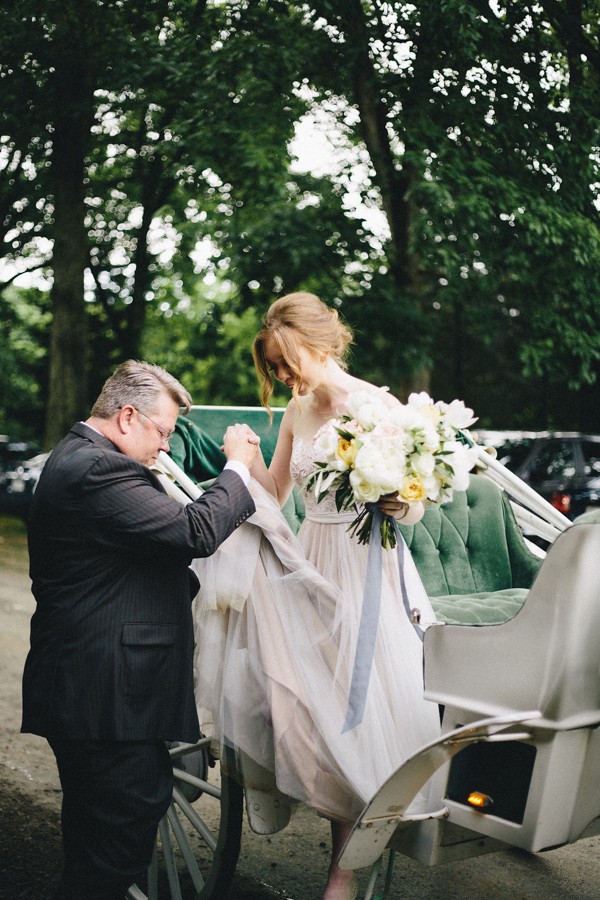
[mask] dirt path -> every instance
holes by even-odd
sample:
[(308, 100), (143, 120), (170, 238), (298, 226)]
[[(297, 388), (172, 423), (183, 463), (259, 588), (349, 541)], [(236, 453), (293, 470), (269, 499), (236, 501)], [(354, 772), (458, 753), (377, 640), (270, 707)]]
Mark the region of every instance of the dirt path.
[[(17, 520), (0, 519), (0, 658), (3, 662), (0, 683), (0, 900), (47, 900), (51, 895), (62, 862), (59, 823), (60, 793), (53, 758), (44, 740), (31, 735), (19, 735), (20, 711), (20, 679), (28, 644), (29, 620), (35, 606), (29, 588), (24, 527)], [(398, 860), (389, 900), (465, 900), (470, 897), (479, 900), (569, 900), (576, 898), (596, 900), (600, 897), (600, 837), (594, 837), (565, 848), (538, 855), (513, 850), (430, 869), (402, 856)], [(327, 823), (301, 808), (284, 831), (269, 838), (254, 836), (244, 824), (241, 854), (231, 900), (319, 900), (327, 869), (329, 840)], [(365, 872), (360, 872), (360, 881), (365, 886)]]
[[(30, 590), (25, 529), (19, 520), (0, 517), (0, 657), (2, 664), (0, 683), (0, 900), (44, 900), (51, 896), (61, 866), (60, 815), (60, 788), (53, 756), (45, 740), (36, 736), (19, 733), (21, 710), (20, 688), (22, 671), (28, 648), (29, 622), (35, 606)], [(318, 900), (328, 864), (328, 825), (306, 810), (300, 810), (286, 831), (270, 838), (258, 837), (244, 827), (242, 858), (238, 864), (233, 900), (274, 900), (279, 897), (300, 900)]]

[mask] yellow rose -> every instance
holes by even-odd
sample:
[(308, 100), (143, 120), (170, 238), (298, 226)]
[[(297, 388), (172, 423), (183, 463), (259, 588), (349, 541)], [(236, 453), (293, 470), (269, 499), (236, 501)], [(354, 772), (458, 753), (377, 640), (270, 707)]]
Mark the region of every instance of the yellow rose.
[(409, 503), (412, 502), (423, 501), (426, 497), (426, 492), (420, 479), (416, 476), (404, 476), (402, 487), (399, 493), (399, 498)]
[(349, 467), (353, 466), (357, 452), (354, 440), (348, 440), (343, 438), (339, 438), (336, 454), (339, 459)]

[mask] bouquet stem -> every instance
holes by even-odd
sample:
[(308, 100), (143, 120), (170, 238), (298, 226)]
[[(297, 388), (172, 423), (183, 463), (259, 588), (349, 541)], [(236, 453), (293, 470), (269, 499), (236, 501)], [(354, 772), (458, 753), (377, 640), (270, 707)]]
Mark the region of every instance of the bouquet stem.
[[(359, 543), (364, 544), (368, 544), (370, 540), (373, 516), (374, 504), (366, 504), (347, 529), (351, 537), (356, 537)], [(397, 543), (397, 539), (393, 516), (383, 515), (380, 530), (381, 544), (384, 549), (393, 549)]]

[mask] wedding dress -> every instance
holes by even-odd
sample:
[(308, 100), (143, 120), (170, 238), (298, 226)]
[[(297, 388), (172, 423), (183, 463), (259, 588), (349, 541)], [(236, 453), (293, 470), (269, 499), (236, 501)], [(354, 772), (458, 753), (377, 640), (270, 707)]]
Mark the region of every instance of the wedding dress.
[[(438, 706), (423, 699), (422, 645), (403, 607), (396, 551), (384, 552), (379, 621), (362, 722), (344, 730), (357, 643), (369, 547), (351, 539), (346, 530), (354, 514), (336, 512), (334, 499), (328, 497), (317, 506), (312, 494), (305, 494), (306, 517), (297, 539), (271, 496), (252, 480), (249, 486), (257, 507), (255, 514), (228, 539), (211, 558), (193, 562), (203, 587), (195, 601), (196, 645), (196, 691), (201, 727), (222, 748), (232, 748), (255, 764), (254, 771), (272, 773), (279, 791), (333, 819), (353, 821), (384, 781), (413, 753), (439, 736)], [(411, 607), (419, 607), (423, 622), (434, 622), (434, 615), (409, 552), (405, 553), (404, 574)], [(293, 477), (300, 486), (312, 467), (312, 443), (295, 438), (291, 466)], [(416, 797), (410, 812), (426, 812), (427, 796)]]

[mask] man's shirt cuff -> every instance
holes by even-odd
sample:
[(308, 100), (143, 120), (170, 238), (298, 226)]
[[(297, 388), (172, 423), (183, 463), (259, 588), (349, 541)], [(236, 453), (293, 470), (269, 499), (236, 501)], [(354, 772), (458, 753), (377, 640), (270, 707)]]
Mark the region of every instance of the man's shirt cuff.
[(237, 460), (230, 460), (225, 463), (224, 469), (229, 469), (235, 471), (243, 481), (246, 486), (248, 485), (250, 478), (250, 472), (247, 466), (243, 463)]

